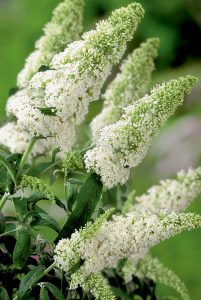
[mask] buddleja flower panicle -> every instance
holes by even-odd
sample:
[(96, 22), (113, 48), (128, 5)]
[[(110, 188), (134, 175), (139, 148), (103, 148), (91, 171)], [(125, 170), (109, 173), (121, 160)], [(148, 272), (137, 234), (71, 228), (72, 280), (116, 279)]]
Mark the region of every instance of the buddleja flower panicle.
[[(115, 268), (119, 260), (125, 258), (130, 257), (131, 255), (143, 253), (147, 251), (147, 249), (157, 244), (161, 241), (169, 238), (185, 230), (189, 230), (201, 226), (201, 216), (190, 213), (184, 213), (178, 214), (174, 212), (170, 213), (161, 211), (160, 213), (156, 214), (147, 213), (137, 217), (135, 213), (129, 213), (126, 217), (118, 216), (113, 216), (113, 220), (104, 222), (96, 233), (90, 238), (84, 239), (80, 239), (81, 233), (76, 232), (76, 241), (80, 241), (76, 245), (76, 251), (74, 251), (74, 233), (71, 239), (64, 239), (58, 244), (55, 250), (55, 260), (59, 268), (61, 268), (67, 272), (71, 265), (68, 264), (69, 258), (75, 263), (74, 257), (77, 261), (80, 257), (84, 262), (80, 269), (71, 275), (72, 281), (72, 287), (76, 287), (78, 284), (82, 284), (91, 273), (97, 273), (101, 271), (105, 268)], [(69, 250), (72, 255), (69, 256)]]
[(185, 210), (191, 203), (201, 192), (201, 168), (199, 167), (196, 169), (190, 169), (187, 171), (180, 171), (177, 175), (177, 179), (171, 179), (161, 181), (160, 184), (152, 187), (144, 194), (138, 197), (136, 197), (134, 205), (129, 208), (133, 210), (138, 214), (143, 213), (147, 211), (151, 211), (154, 213), (164, 209), (170, 212), (172, 211), (181, 212)]
[[(126, 48), (127, 42), (131, 40), (143, 15), (143, 10), (140, 4), (134, 3), (125, 8), (120, 9), (114, 12), (111, 17), (97, 25), (96, 29), (84, 35), (82, 40), (70, 44), (65, 50), (54, 57), (51, 63), (52, 70), (37, 73), (31, 80), (29, 87), (17, 93), (8, 100), (7, 109), (8, 114), (14, 115), (17, 119), (17, 123), (22, 129), (27, 131), (32, 135), (41, 136), (47, 138), (49, 144), (61, 148), (61, 156), (72, 148), (75, 143), (75, 126), (81, 123), (88, 111), (89, 102), (99, 98), (100, 91), (114, 64), (120, 60)], [(55, 112), (54, 116), (42, 113), (40, 107), (47, 111), (48, 109)]]
[(81, 123), (88, 111), (89, 102), (99, 98), (101, 88), (111, 71), (113, 65), (118, 63), (126, 49), (127, 42), (131, 40), (143, 15), (143, 10), (140, 4), (133, 3), (127, 7), (114, 11), (108, 19), (98, 23), (96, 29), (84, 34), (82, 40), (74, 43), (67, 47), (63, 52), (56, 55), (51, 62), (51, 67), (56, 71), (49, 71), (37, 74), (31, 81), (31, 87), (36, 88), (43, 87), (45, 96), (44, 101), (47, 107), (55, 107), (57, 110), (57, 115), (63, 118), (73, 118), (77, 124)]
[(94, 141), (98, 136), (100, 129), (109, 124), (116, 122), (120, 118), (123, 113), (123, 109), (146, 94), (151, 79), (151, 75), (154, 69), (154, 60), (157, 55), (157, 49), (159, 45), (159, 40), (156, 38), (149, 39), (138, 48), (125, 60), (121, 66), (121, 72), (119, 73), (108, 87), (104, 96), (105, 100), (102, 112), (94, 118), (91, 125), (92, 134)]
[(44, 35), (36, 42), (35, 46), (36, 50), (30, 54), (26, 61), (24, 68), (18, 75), (18, 86), (21, 88), (28, 86), (30, 80), (34, 74), (38, 72), (39, 68), (43, 65), (49, 65), (54, 55), (64, 50), (67, 44), (68, 44), (79, 38), (82, 31), (83, 14), (84, 0), (63, 0), (55, 9), (51, 20), (44, 28)]
[(171, 80), (167, 83), (155, 87), (150, 94), (145, 96), (133, 105), (128, 106), (119, 121), (111, 125), (106, 126), (102, 130), (95, 146), (93, 149), (88, 151), (85, 156), (85, 163), (87, 168), (94, 171), (101, 176), (103, 183), (109, 188), (111, 188), (119, 183), (123, 184), (128, 180), (131, 168), (137, 166), (145, 156), (152, 141), (153, 137), (157, 135), (160, 128), (164, 125), (167, 120), (175, 111), (177, 107), (181, 105), (184, 99), (185, 95), (189, 93), (193, 86), (198, 81), (194, 76), (186, 76), (175, 80)]

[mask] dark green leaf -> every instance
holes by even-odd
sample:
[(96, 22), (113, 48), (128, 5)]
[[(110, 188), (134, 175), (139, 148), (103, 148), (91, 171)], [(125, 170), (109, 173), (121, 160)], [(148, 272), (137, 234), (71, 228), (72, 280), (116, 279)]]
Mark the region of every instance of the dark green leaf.
[(27, 198), (27, 202), (30, 203), (36, 203), (41, 200), (45, 200), (46, 198), (44, 194), (40, 192), (34, 192), (34, 194), (33, 192), (29, 198)]
[(73, 204), (75, 203), (77, 196), (77, 188), (69, 182), (66, 182), (65, 187), (66, 201), (68, 210), (71, 212), (72, 210)]
[(26, 300), (28, 295), (30, 292), (32, 287), (42, 278), (45, 267), (43, 266), (37, 266), (30, 270), (22, 279), (20, 283), (19, 290), (19, 295), (21, 300)]
[(119, 289), (121, 288), (111, 287), (111, 289), (113, 293), (118, 299), (131, 300), (134, 298), (132, 296), (132, 298), (127, 295), (128, 294), (123, 291), (124, 290)]
[(2, 213), (1, 211), (0, 213), (0, 234), (4, 233), (6, 228), (6, 220), (3, 214)]
[(9, 149), (5, 146), (4, 145), (0, 145), (0, 154), (5, 157), (5, 158), (11, 154)]
[(11, 164), (0, 154), (0, 163), (2, 163), (6, 168), (12, 179), (15, 184), (16, 186), (17, 184), (17, 182), (15, 176), (15, 172)]
[(34, 220), (31, 224), (32, 227), (37, 226), (45, 226), (50, 228), (57, 232), (61, 231), (60, 230), (60, 227), (56, 220), (53, 218), (42, 209), (40, 207), (36, 206), (35, 205), (35, 210), (38, 214), (40, 218), (38, 220)]
[(29, 228), (24, 226), (17, 231), (17, 238), (13, 254), (13, 262), (16, 268), (21, 269), (23, 268), (28, 258), (30, 253), (31, 243), (31, 237), (30, 233)]
[(46, 285), (42, 285), (40, 291), (40, 297), (39, 295), (40, 298), (38, 299), (43, 300), (49, 300), (50, 299), (49, 296), (48, 292), (45, 286)]
[(42, 114), (50, 116), (56, 116), (56, 109), (53, 107), (38, 107), (38, 108), (41, 112)]
[(41, 65), (38, 71), (39, 72), (44, 72), (50, 70), (50, 67), (46, 65)]
[(18, 87), (14, 87), (10, 89), (9, 92), (9, 97), (13, 95), (19, 91), (19, 88)]
[(0, 287), (0, 300), (10, 300), (9, 296), (6, 289), (4, 287)]
[(36, 167), (30, 169), (28, 173), (27, 171), (27, 175), (32, 176), (36, 176), (36, 177), (40, 175), (41, 173), (52, 165), (52, 162), (46, 162), (42, 163), (36, 165), (38, 166), (34, 166)]
[(60, 300), (65, 300), (65, 298), (60, 291), (56, 286), (48, 282), (43, 282), (43, 283), (48, 290), (52, 293), (55, 298), (55, 299)]
[(21, 221), (28, 212), (27, 203), (27, 198), (19, 198), (15, 197), (17, 198), (13, 198), (13, 202), (15, 209), (17, 217), (18, 217)]
[(16, 167), (17, 167), (21, 160), (22, 156), (22, 154), (18, 153), (14, 153), (12, 154), (7, 157), (7, 161), (11, 162), (12, 164), (13, 162), (13, 166)]
[(85, 224), (86, 224), (86, 222), (90, 220), (92, 215), (94, 212), (98, 202), (101, 196), (102, 188), (102, 184), (100, 180), (100, 177), (96, 174), (94, 173), (89, 176), (81, 187), (78, 194), (75, 207), (65, 223), (61, 231), (56, 239), (57, 243), (61, 238), (70, 236), (75, 229), (77, 229)]
[(52, 153), (52, 163), (55, 163), (56, 159), (57, 152), (58, 154), (60, 152), (60, 148), (59, 147), (55, 149), (54, 149)]
[(84, 183), (80, 180), (76, 178), (70, 178), (68, 181), (72, 184), (82, 185), (80, 184)]
[(61, 200), (56, 197), (55, 196), (55, 201), (58, 206), (66, 211), (66, 207)]

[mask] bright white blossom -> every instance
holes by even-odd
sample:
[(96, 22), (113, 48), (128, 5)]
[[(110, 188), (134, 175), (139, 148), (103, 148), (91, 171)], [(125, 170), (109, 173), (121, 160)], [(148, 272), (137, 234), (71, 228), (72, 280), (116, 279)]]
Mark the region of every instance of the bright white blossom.
[[(0, 128), (0, 144), (1, 144), (7, 147), (11, 152), (12, 153), (16, 152), (18, 153), (22, 153), (26, 150), (28, 145), (31, 141), (31, 137), (29, 133), (27, 131), (23, 131), (16, 123), (12, 122), (9, 122)], [(50, 145), (50, 140), (48, 144), (48, 142), (43, 140), (38, 140), (34, 145), (32, 149), (31, 155), (34, 156), (42, 154), (47, 151), (49, 150), (48, 145), (49, 143)]]
[(91, 124), (91, 130), (94, 141), (98, 136), (100, 129), (107, 125), (115, 122), (119, 119), (123, 112), (123, 108), (126, 107), (143, 96), (144, 96), (148, 89), (149, 84), (151, 79), (151, 75), (154, 69), (154, 60), (157, 55), (157, 49), (159, 45), (159, 40), (156, 38), (152, 38), (141, 44), (139, 48), (134, 51), (124, 62), (121, 67), (121, 71), (115, 78), (112, 83), (108, 87), (104, 96), (105, 100), (102, 112), (94, 118)]
[(181, 212), (187, 208), (191, 203), (201, 192), (201, 167), (194, 170), (190, 169), (188, 172), (183, 171), (179, 172), (176, 179), (170, 180), (171, 179), (165, 180), (160, 182), (160, 184), (152, 187), (144, 194), (140, 196), (135, 198), (135, 204), (132, 208), (132, 210), (139, 214), (149, 211), (155, 213), (163, 209), (164, 209), (170, 212), (172, 211)]
[(44, 153), (43, 149), (53, 150), (58, 147), (60, 147), (62, 157), (66, 151), (71, 150), (76, 141), (75, 132), (75, 128), (72, 122), (69, 120), (64, 121), (53, 113), (53, 115), (44, 114), (40, 109), (44, 107), (42, 94), (38, 93), (33, 90), (24, 89), (19, 91), (8, 99), (7, 106), (7, 113), (12, 116), (13, 114), (17, 119), (17, 124), (19, 131), (19, 135), (26, 133), (27, 138), (31, 139), (32, 136), (37, 135), (35, 136), (46, 138), (37, 142), (37, 143), (42, 145), (41, 149), (38, 148), (40, 154)]
[(145, 257), (136, 262), (134, 259), (128, 259), (125, 264), (122, 271), (123, 271), (126, 282), (128, 282), (132, 280), (132, 276), (134, 275), (140, 278), (144, 279), (145, 277), (150, 279), (154, 281), (155, 282), (163, 284), (176, 290), (181, 296), (183, 300), (189, 300), (189, 297), (187, 289), (183, 282), (180, 279), (173, 271), (165, 267), (157, 258), (153, 258), (149, 255), (146, 255)]
[(47, 138), (52, 138), (53, 145), (59, 146), (62, 153), (70, 150), (75, 143), (75, 125), (81, 123), (88, 110), (89, 101), (98, 99), (102, 87), (114, 64), (118, 63), (125, 51), (127, 42), (131, 40), (143, 15), (143, 10), (140, 4), (132, 3), (128, 7), (117, 10), (105, 21), (100, 22), (95, 30), (89, 32), (84, 35), (82, 40), (71, 44), (65, 51), (55, 56), (51, 63), (52, 70), (37, 73), (32, 79), (29, 88), (19, 91), (8, 99), (7, 110), (8, 114), (17, 117), (17, 123), (23, 130), (27, 130), (32, 135), (41, 136)]
[(120, 259), (126, 258), (134, 254), (137, 254), (146, 251), (146, 249), (155, 245), (162, 241), (183, 231), (192, 229), (201, 225), (201, 216), (190, 213), (186, 213), (178, 214), (174, 212), (171, 213), (161, 212), (158, 214), (149, 214), (149, 213), (139, 216), (134, 213), (130, 213), (126, 217), (120, 216), (113, 216), (113, 220), (104, 222), (96, 234), (92, 238), (82, 239), (78, 238), (79, 232), (75, 233), (77, 234), (76, 240), (79, 241), (79, 245), (75, 245), (74, 237), (73, 239), (71, 248), (71, 239), (65, 239), (60, 241), (56, 247), (55, 254), (55, 260), (58, 267), (63, 269), (65, 272), (69, 272), (69, 253), (72, 261), (72, 254), (75, 253), (76, 260), (74, 260), (74, 263), (78, 261), (79, 256), (83, 260), (83, 264), (78, 271), (71, 275), (72, 280), (71, 283), (72, 288), (76, 288), (78, 284), (81, 284), (92, 273), (97, 273), (101, 271), (105, 268), (114, 268)]
[(32, 79), (30, 86), (33, 88), (42, 88), (44, 92), (44, 102), (47, 107), (52, 107), (56, 109), (56, 114), (64, 119), (71, 118), (79, 125), (83, 120), (88, 111), (89, 102), (99, 98), (101, 88), (110, 73), (113, 66), (119, 62), (126, 49), (127, 42), (131, 40), (143, 15), (143, 10), (140, 4), (133, 3), (124, 8), (119, 9), (113, 12), (109, 18), (97, 24), (96, 29), (84, 34), (82, 40), (72, 43), (65, 50), (54, 57), (50, 65), (53, 70), (36, 74)]
[(123, 184), (128, 180), (131, 168), (136, 166), (142, 161), (148, 150), (153, 137), (156, 136), (160, 128), (175, 111), (178, 106), (182, 104), (185, 95), (189, 93), (197, 80), (191, 76), (186, 76), (155, 87), (150, 94), (145, 96), (133, 105), (128, 106), (125, 110), (125, 112), (119, 121), (102, 129), (96, 145), (93, 149), (88, 151), (85, 156), (85, 163), (88, 170), (93, 170), (100, 175), (104, 184), (109, 188), (111, 188), (119, 183)]
[(67, 272), (77, 263), (79, 262), (81, 256), (80, 249), (80, 245), (85, 241), (92, 238), (99, 230), (103, 224), (104, 224), (114, 211), (114, 209), (110, 209), (107, 211), (102, 215), (98, 218), (96, 219), (94, 223), (87, 223), (84, 228), (79, 231), (80, 232), (76, 231), (71, 235), (71, 239), (61, 239), (55, 249), (55, 257), (54, 257), (56, 264), (58, 267), (63, 269)]
[(23, 153), (26, 148), (27, 145), (30, 141), (30, 135), (26, 132), (21, 131), (18, 125), (17, 125), (13, 122), (9, 122), (0, 128), (0, 144), (6, 146), (12, 152), (14, 152)]
[(44, 31), (44, 35), (36, 42), (35, 47), (36, 50), (30, 54), (26, 61), (24, 68), (18, 75), (18, 86), (21, 88), (28, 86), (30, 80), (34, 74), (38, 72), (39, 68), (43, 65), (49, 65), (54, 55), (64, 50), (68, 44), (75, 40), (79, 39), (82, 29), (83, 13), (84, 0), (65, 0), (57, 6), (53, 12), (53, 16), (50, 22), (45, 26)]

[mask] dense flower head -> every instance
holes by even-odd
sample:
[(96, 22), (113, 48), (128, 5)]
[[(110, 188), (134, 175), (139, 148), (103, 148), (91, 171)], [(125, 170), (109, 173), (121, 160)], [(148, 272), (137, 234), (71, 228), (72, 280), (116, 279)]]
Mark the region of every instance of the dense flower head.
[(157, 49), (159, 45), (159, 40), (156, 38), (149, 39), (138, 48), (125, 60), (121, 66), (121, 72), (119, 73), (108, 87), (104, 96), (105, 100), (102, 112), (94, 118), (91, 124), (92, 135), (94, 139), (98, 136), (100, 129), (109, 124), (116, 122), (120, 117), (123, 112), (122, 108), (126, 107), (146, 94), (151, 79), (151, 75), (154, 69), (154, 60), (157, 55)]
[(170, 212), (173, 211), (180, 212), (186, 209), (191, 203), (201, 192), (201, 169), (200, 167), (194, 170), (190, 169), (187, 171), (182, 171), (178, 173), (177, 178), (172, 180), (168, 179), (160, 182), (160, 184), (152, 187), (144, 194), (140, 196), (135, 198), (135, 204), (132, 208), (135, 212), (139, 214), (148, 211), (157, 212), (161, 210), (161, 209), (165, 209)]
[(86, 292), (90, 291), (93, 296), (94, 296), (96, 300), (114, 300), (116, 299), (112, 292), (108, 283), (101, 273), (96, 273), (98, 274), (92, 274), (88, 277), (86, 281), (82, 283), (82, 287)]
[(127, 107), (124, 113), (118, 122), (107, 126), (102, 129), (95, 147), (87, 152), (85, 156), (85, 163), (87, 168), (93, 170), (100, 175), (104, 184), (109, 188), (113, 187), (119, 183), (123, 184), (128, 180), (131, 168), (138, 165), (142, 160), (146, 154), (154, 136), (156, 136), (160, 128), (174, 112), (177, 107), (182, 104), (185, 95), (189, 93), (193, 86), (196, 82), (196, 78), (187, 75), (176, 80), (172, 80), (159, 86), (157, 86), (151, 91), (150, 95), (146, 95), (134, 104)]
[(13, 122), (9, 122), (0, 128), (0, 144), (5, 146), (12, 152), (16, 152), (20, 153), (24, 152), (27, 146), (27, 145), (30, 141), (30, 135), (26, 132), (21, 131), (18, 125)]
[(79, 262), (81, 256), (80, 249), (80, 245), (87, 240), (88, 240), (94, 237), (101, 227), (104, 224), (114, 211), (114, 209), (110, 209), (107, 211), (102, 215), (98, 218), (96, 219), (94, 223), (87, 223), (84, 228), (83, 227), (80, 231), (76, 231), (72, 234), (70, 239), (61, 239), (57, 245), (55, 249), (55, 257), (54, 257), (57, 267), (64, 269), (67, 273), (77, 262)]
[(51, 63), (52, 70), (37, 73), (32, 79), (29, 86), (25, 89), (21, 90), (9, 98), (7, 106), (7, 114), (17, 116), (17, 123), (23, 130), (27, 130), (32, 135), (41, 136), (51, 140), (53, 145), (59, 146), (62, 154), (72, 149), (75, 142), (75, 125), (81, 123), (88, 110), (88, 105), (90, 101), (98, 99), (102, 87), (112, 68), (113, 64), (119, 62), (126, 48), (127, 42), (131, 40), (139, 22), (143, 15), (143, 10), (140, 4), (133, 3), (127, 7), (117, 10), (106, 20), (99, 23), (96, 29), (85, 34), (82, 40), (72, 43), (64, 51), (54, 57)]
[[(36, 136), (45, 138), (44, 140), (40, 140), (37, 144), (41, 143), (42, 149), (37, 147), (35, 154), (42, 154), (46, 150), (53, 150), (59, 146), (61, 151), (62, 157), (66, 151), (71, 150), (71, 149), (75, 143), (76, 138), (75, 135), (75, 129), (73, 123), (69, 120), (64, 121), (60, 118), (54, 114), (54, 111), (52, 111), (52, 115), (43, 113), (40, 109), (44, 107), (43, 100), (43, 94), (37, 91), (26, 89), (24, 89), (19, 91), (8, 99), (7, 106), (7, 113), (9, 116), (13, 116), (17, 117), (17, 122), (18, 130), (20, 135), (26, 135), (27, 139), (30, 140), (32, 136), (36, 135)], [(28, 145), (24, 144), (25, 148)]]
[[(9, 122), (0, 128), (0, 144), (5, 146), (13, 153), (17, 152), (18, 153), (23, 153), (27, 148), (27, 147), (31, 141), (31, 136), (27, 131), (23, 130), (22, 129), (19, 125), (14, 122)], [(42, 154), (50, 148), (51, 146), (50, 140), (48, 141), (43, 139), (41, 140), (36, 141), (31, 152), (31, 156), (36, 156)]]
[[(77, 262), (79, 256), (84, 262), (80, 269), (71, 276), (72, 280), (71, 284), (73, 288), (85, 281), (88, 276), (92, 273), (97, 273), (101, 271), (105, 268), (115, 268), (119, 260), (145, 251), (149, 248), (168, 238), (177, 234), (185, 230), (189, 230), (201, 225), (201, 217), (197, 215), (190, 213), (177, 214), (176, 212), (169, 213), (161, 211), (160, 213), (156, 214), (148, 213), (138, 216), (134, 213), (129, 213), (126, 217), (120, 216), (113, 216), (113, 220), (104, 222), (97, 232), (93, 237), (86, 239), (82, 239), (76, 246), (76, 251), (72, 250), (75, 244), (73, 239), (71, 248), (71, 239), (64, 239), (58, 244), (55, 250), (55, 260), (58, 267), (63, 269), (67, 273), (71, 265), (68, 264), (69, 258), (69, 251), (71, 254), (71, 263), (73, 260), (72, 254), (75, 253), (76, 260), (73, 263)], [(75, 234), (79, 235), (79, 231)], [(79, 240), (78, 235), (76, 240)]]
[(65, 0), (57, 6), (53, 12), (52, 20), (45, 26), (44, 31), (44, 35), (37, 41), (35, 46), (36, 50), (30, 54), (26, 61), (24, 68), (18, 75), (18, 86), (22, 88), (27, 86), (29, 82), (32, 77), (39, 69), (43, 65), (49, 65), (54, 55), (62, 51), (66, 48), (67, 44), (79, 39), (80, 34), (82, 30), (82, 25), (84, 0)]
[(51, 62), (51, 67), (55, 70), (39, 73), (34, 76), (31, 82), (31, 88), (42, 88), (44, 91), (44, 102), (47, 107), (55, 107), (57, 115), (63, 118), (73, 118), (75, 123), (79, 124), (83, 121), (84, 117), (88, 111), (89, 102), (99, 99), (100, 91), (114, 64), (118, 63), (126, 49), (127, 42), (131, 40), (143, 15), (143, 10), (140, 4), (132, 3), (128, 7), (115, 10), (107, 20), (102, 21), (97, 25), (96, 29), (84, 34), (82, 40), (73, 43), (62, 52), (56, 55)]

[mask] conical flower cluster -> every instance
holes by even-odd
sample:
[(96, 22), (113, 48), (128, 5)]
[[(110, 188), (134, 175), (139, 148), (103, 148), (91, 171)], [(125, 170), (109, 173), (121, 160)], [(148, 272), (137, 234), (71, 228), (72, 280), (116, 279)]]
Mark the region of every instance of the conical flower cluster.
[(104, 104), (102, 112), (94, 118), (91, 124), (92, 134), (94, 141), (98, 136), (100, 129), (107, 125), (118, 121), (123, 113), (123, 109), (146, 94), (151, 78), (152, 73), (154, 69), (154, 60), (157, 55), (157, 49), (159, 45), (159, 40), (156, 38), (152, 38), (141, 44), (124, 62), (121, 67), (121, 71), (115, 78), (112, 83), (108, 87), (104, 96)]
[(56, 55), (53, 59), (50, 65), (52, 70), (37, 73), (32, 79), (28, 88), (18, 92), (9, 99), (7, 105), (7, 110), (8, 114), (17, 117), (17, 123), (22, 129), (27, 131), (32, 135), (41, 136), (51, 140), (53, 145), (59, 146), (63, 153), (71, 149), (75, 142), (75, 126), (82, 122), (88, 110), (89, 102), (99, 98), (100, 91), (114, 64), (118, 63), (126, 49), (127, 42), (131, 40), (143, 15), (143, 10), (140, 4), (132, 3), (128, 7), (117, 10), (106, 20), (99, 23), (96, 29), (85, 34), (82, 40), (71, 44), (62, 52)]
[[(90, 238), (80, 240), (79, 232), (76, 233), (76, 239), (73, 234), (73, 239), (64, 239), (59, 242), (55, 250), (55, 261), (58, 267), (63, 269), (65, 272), (69, 272), (72, 262), (77, 263), (79, 256), (84, 262), (78, 271), (72, 275), (72, 279), (71, 284), (72, 288), (76, 288), (78, 284), (82, 284), (91, 273), (97, 273), (101, 271), (105, 268), (114, 268), (120, 259), (126, 258), (134, 254), (140, 253), (164, 240), (181, 232), (184, 230), (189, 230), (199, 226), (201, 226), (201, 216), (190, 213), (184, 213), (178, 214), (174, 212), (168, 214), (168, 213), (162, 211), (157, 214), (148, 213), (137, 217), (135, 213), (129, 213), (126, 217), (118, 216), (113, 216), (113, 220), (105, 222), (103, 224), (94, 236)], [(69, 265), (69, 257), (71, 257), (70, 261)]]
[(109, 188), (111, 188), (119, 183), (123, 184), (128, 180), (131, 168), (136, 166), (142, 161), (148, 150), (154, 136), (156, 136), (160, 128), (164, 125), (167, 120), (175, 111), (178, 106), (182, 104), (185, 95), (189, 93), (197, 80), (191, 76), (186, 76), (155, 87), (150, 94), (145, 96), (136, 103), (127, 107), (123, 115), (118, 122), (103, 128), (95, 147), (87, 152), (85, 158), (85, 163), (87, 168), (94, 171), (101, 176), (103, 183)]
[(200, 167), (194, 170), (191, 169), (187, 172), (183, 171), (179, 172), (176, 179), (170, 180), (171, 179), (165, 180), (160, 182), (160, 184), (152, 187), (144, 194), (140, 196), (135, 198), (135, 205), (131, 208), (137, 213), (135, 214), (140, 214), (149, 211), (156, 213), (164, 209), (167, 211), (172, 212), (170, 211), (180, 212), (184, 211), (201, 192), (201, 169)]
[(36, 42), (35, 47), (36, 50), (30, 54), (26, 61), (24, 68), (18, 75), (18, 85), (20, 88), (24, 88), (28, 85), (30, 80), (34, 74), (38, 72), (39, 68), (43, 65), (48, 66), (55, 55), (65, 49), (67, 45), (75, 40), (78, 40), (82, 31), (83, 12), (84, 0), (66, 0), (60, 3), (53, 12), (53, 16), (50, 22), (45, 26), (44, 31), (44, 35)]

